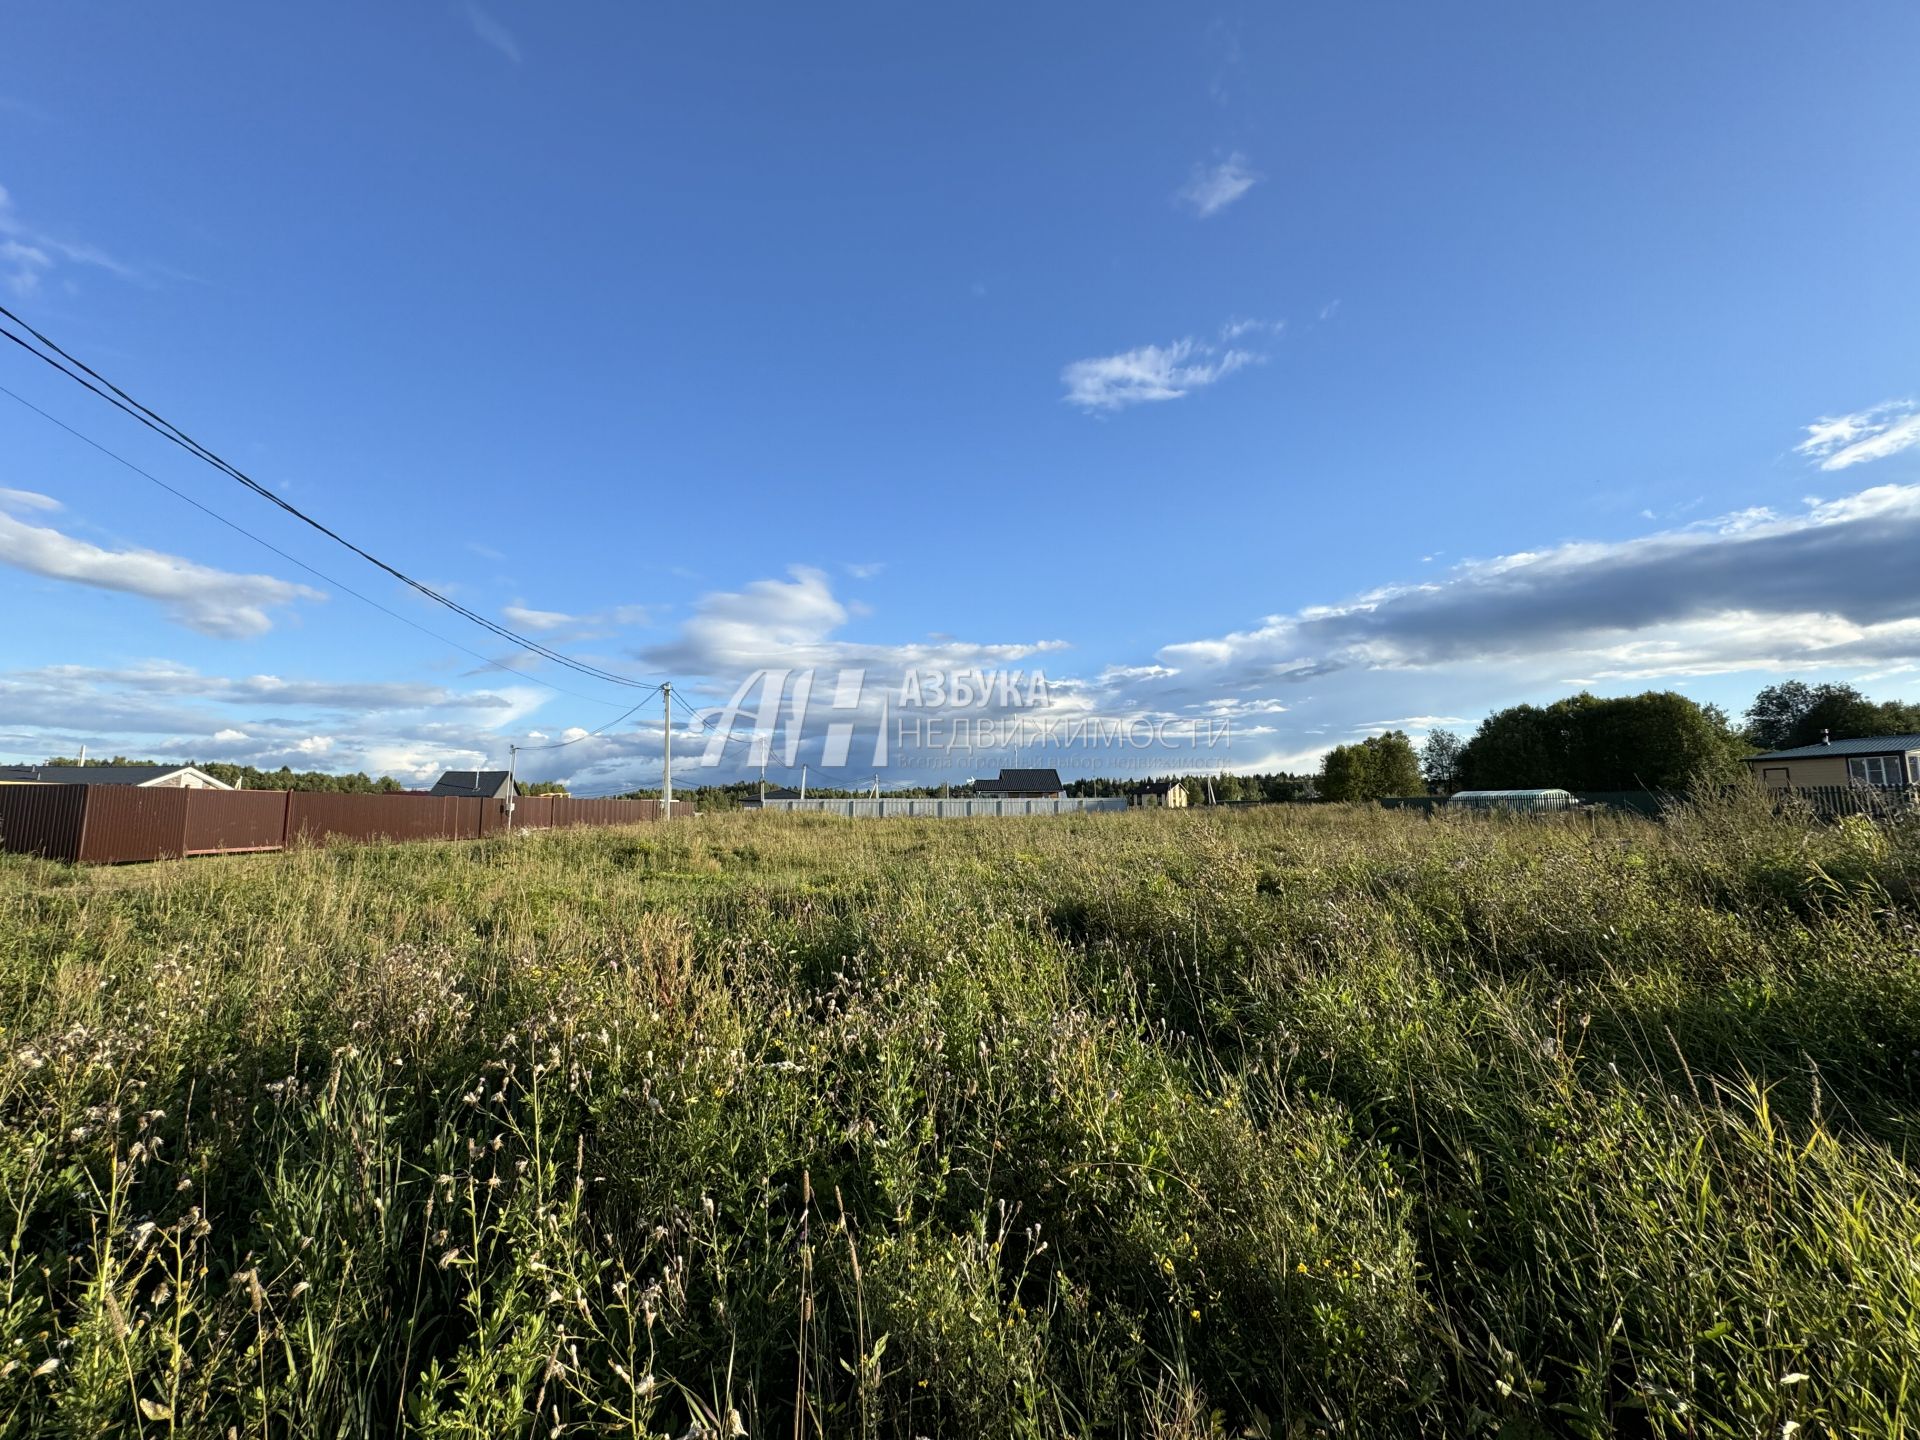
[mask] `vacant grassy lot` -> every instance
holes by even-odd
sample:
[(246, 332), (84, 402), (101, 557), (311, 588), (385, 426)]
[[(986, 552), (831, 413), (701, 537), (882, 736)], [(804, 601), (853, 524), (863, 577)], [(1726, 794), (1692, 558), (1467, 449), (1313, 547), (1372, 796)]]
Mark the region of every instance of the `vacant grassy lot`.
[(944, 823), (738, 816), (618, 833), (548, 833), (465, 845), (357, 848), (92, 872), (0, 856), (0, 1427), (19, 1435), (778, 1434), (838, 1435), (1894, 1435), (1920, 1417), (1920, 833), (1803, 825), (1728, 809), (1669, 823), (1452, 822), (1329, 808)]

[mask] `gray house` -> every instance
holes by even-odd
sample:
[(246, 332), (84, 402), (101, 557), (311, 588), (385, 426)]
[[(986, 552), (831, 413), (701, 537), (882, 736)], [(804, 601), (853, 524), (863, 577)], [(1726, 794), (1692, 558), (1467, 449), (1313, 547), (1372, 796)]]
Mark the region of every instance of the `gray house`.
[(430, 790), (432, 796), (493, 799), (507, 799), (513, 794), (513, 783), (510, 771), (464, 771), (448, 770)]

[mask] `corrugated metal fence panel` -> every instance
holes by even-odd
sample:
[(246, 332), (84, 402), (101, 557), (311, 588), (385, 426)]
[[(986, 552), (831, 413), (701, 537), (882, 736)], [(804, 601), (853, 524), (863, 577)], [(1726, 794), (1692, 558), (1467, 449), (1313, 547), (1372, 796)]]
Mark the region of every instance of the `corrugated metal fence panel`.
[(659, 816), (659, 802), (599, 798), (587, 799), (555, 798), (552, 803), (550, 824), (558, 827), (613, 826), (657, 820)]
[(193, 791), (177, 788), (146, 788), (124, 785), (96, 785), (87, 787), (86, 814), (78, 857), (84, 862), (110, 864), (181, 856), (186, 848), (187, 809)]
[(366, 794), (362, 795), (295, 792), (289, 800), (287, 831), (289, 842), (297, 836), (313, 843), (331, 837), (355, 840), (477, 839), (481, 833), (483, 808), (497, 802), (470, 798), (417, 795)]
[(86, 806), (86, 786), (76, 785), (0, 784), (0, 850), (36, 854), (59, 860), (78, 861)]
[[(557, 796), (521, 797), (517, 802), (513, 820), (515, 828), (525, 829), (617, 826), (657, 821), (661, 818), (662, 802), (655, 800), (629, 800), (609, 798), (578, 799)], [(675, 816), (692, 815), (692, 803), (675, 800), (674, 805)]]
[(550, 796), (531, 796), (515, 799), (512, 817), (513, 827), (517, 829), (537, 829), (548, 828), (555, 824), (555, 798)]
[(189, 854), (271, 850), (284, 846), (290, 798), (287, 791), (226, 791), (199, 789), (184, 791), (188, 798), (184, 849)]
[(1124, 797), (1041, 799), (944, 799), (888, 798), (879, 799), (809, 798), (802, 800), (768, 800), (759, 808), (769, 812), (798, 812), (830, 814), (853, 818), (894, 818), (905, 817), (958, 818), (976, 816), (1054, 815), (1105, 812), (1123, 812), (1129, 808)]
[(1857, 786), (1800, 787), (1791, 791), (1792, 802), (1823, 818), (1861, 815), (1877, 819), (1899, 818), (1920, 811), (1920, 788)]

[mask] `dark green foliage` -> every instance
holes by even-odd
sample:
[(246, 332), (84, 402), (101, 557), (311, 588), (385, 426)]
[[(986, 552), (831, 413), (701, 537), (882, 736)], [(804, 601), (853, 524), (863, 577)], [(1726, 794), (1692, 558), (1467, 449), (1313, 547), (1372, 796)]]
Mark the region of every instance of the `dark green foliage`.
[(1421, 774), (1430, 792), (1441, 795), (1451, 794), (1460, 788), (1461, 766), (1465, 742), (1454, 732), (1444, 729), (1435, 729), (1429, 733), (1420, 750)]
[(1769, 750), (1816, 744), (1829, 736), (1834, 740), (1880, 735), (1920, 733), (1920, 705), (1895, 701), (1873, 702), (1851, 685), (1832, 683), (1811, 686), (1795, 679), (1762, 689), (1746, 713), (1746, 739), (1759, 748)]
[(1368, 801), (1390, 796), (1412, 796), (1426, 793), (1420, 763), (1405, 733), (1396, 730), (1373, 736), (1355, 744), (1335, 747), (1325, 758), (1319, 788), (1322, 798), (1333, 801)]
[(1576, 791), (1685, 790), (1697, 783), (1739, 779), (1741, 745), (1728, 731), (1722, 715), (1674, 691), (1603, 699), (1584, 692), (1543, 707), (1521, 705), (1497, 712), (1484, 721), (1458, 757), (1462, 788), (1491, 789), (1556, 787)]

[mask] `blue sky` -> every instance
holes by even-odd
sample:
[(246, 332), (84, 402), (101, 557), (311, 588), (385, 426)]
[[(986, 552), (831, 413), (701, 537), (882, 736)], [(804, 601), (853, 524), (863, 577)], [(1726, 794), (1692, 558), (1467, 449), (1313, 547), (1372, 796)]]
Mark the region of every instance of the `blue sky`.
[[(594, 661), (716, 705), (764, 666), (1043, 668), (1071, 714), (1233, 718), (1232, 751), (1130, 760), (1293, 766), (1373, 725), (1463, 721), (1514, 701), (1672, 685), (1735, 707), (1780, 674), (1856, 680), (1877, 697), (1919, 698), (1920, 419), (1916, 53), (1920, 15), (1911, 5), (1467, 6), (530, 6), (35, 6), (11, 18), (0, 76), (0, 299), (295, 503), (469, 605)], [(485, 668), (228, 530), (0, 395), (0, 754), (115, 751), (431, 774), (609, 721), (631, 702), (581, 677)], [(339, 581), (515, 668), (521, 662), (17, 353), (0, 358), (5, 387)], [(659, 734), (620, 727), (528, 764), (591, 791), (657, 780)]]

